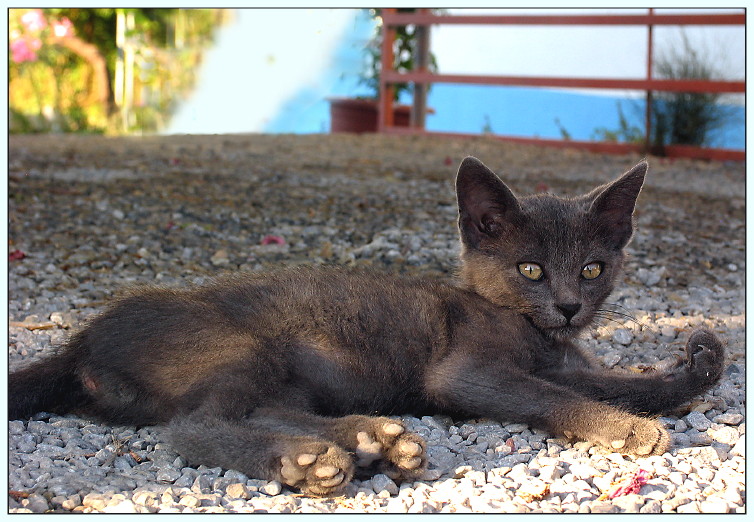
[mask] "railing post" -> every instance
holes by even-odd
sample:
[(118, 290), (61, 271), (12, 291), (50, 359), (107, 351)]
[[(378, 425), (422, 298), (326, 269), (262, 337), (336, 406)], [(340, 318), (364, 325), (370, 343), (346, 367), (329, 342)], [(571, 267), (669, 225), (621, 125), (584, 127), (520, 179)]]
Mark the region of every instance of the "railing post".
[[(410, 124), (412, 128), (425, 129), (427, 96), (429, 85), (424, 83), (414, 82), (413, 103), (411, 113)], [(427, 72), (429, 67), (430, 26), (422, 23), (417, 23), (415, 28), (416, 34), (416, 56), (415, 69), (419, 72)], [(429, 14), (429, 9), (419, 9), (418, 14)]]
[[(652, 107), (653, 99), (652, 91), (648, 89), (646, 93), (645, 126), (645, 150), (648, 154), (651, 150)], [(646, 77), (648, 82), (652, 79), (653, 59), (653, 26), (650, 21), (648, 25), (647, 67)], [(654, 13), (654, 9), (649, 7), (649, 12), (650, 20)]]
[[(378, 118), (378, 132), (384, 132), (386, 128), (393, 126), (393, 86), (385, 80), (385, 72), (393, 69), (394, 57), (393, 48), (395, 37), (395, 28), (386, 24), (383, 19), (382, 34), (381, 65), (379, 87)], [(385, 8), (382, 13), (392, 13), (397, 10), (393, 8), (389, 9)]]

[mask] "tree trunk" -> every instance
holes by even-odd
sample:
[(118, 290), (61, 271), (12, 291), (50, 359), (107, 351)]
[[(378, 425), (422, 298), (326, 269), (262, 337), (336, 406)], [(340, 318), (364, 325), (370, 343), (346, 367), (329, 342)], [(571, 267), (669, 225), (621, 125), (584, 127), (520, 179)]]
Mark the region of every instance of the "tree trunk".
[(111, 83), (105, 59), (96, 46), (81, 39), (75, 36), (66, 36), (68, 37), (57, 38), (53, 37), (52, 42), (66, 48), (79, 56), (83, 59), (92, 67), (94, 80), (94, 87), (90, 97), (94, 101), (103, 104), (108, 115), (113, 114), (115, 108)]

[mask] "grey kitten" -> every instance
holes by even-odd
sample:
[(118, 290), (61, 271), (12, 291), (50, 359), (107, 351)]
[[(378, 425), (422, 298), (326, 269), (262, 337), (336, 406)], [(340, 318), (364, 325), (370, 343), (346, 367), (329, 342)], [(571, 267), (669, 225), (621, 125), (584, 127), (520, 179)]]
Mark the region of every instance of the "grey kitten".
[(184, 289), (149, 287), (127, 293), (85, 324), (56, 354), (10, 375), (9, 418), (24, 419), (39, 411), (77, 412), (113, 423), (144, 424), (168, 423), (174, 447), (191, 462), (236, 469), (255, 477), (278, 480), (311, 495), (338, 494), (356, 473), (369, 474), (379, 470), (398, 480), (420, 478), (427, 463), (425, 442), (398, 421), (380, 415), (445, 413), (459, 418), (482, 417), (528, 424), (552, 433), (591, 441), (625, 453), (660, 454), (669, 448), (669, 436), (660, 423), (646, 416), (666, 412), (710, 388), (720, 378), (724, 357), (722, 343), (708, 330), (693, 331), (686, 346), (686, 357), (673, 368), (639, 375), (606, 370), (591, 361), (571, 340), (590, 324), (617, 280), (633, 230), (632, 213), (648, 167), (644, 161), (614, 181), (578, 198), (565, 199), (546, 194), (519, 198), (475, 157), (463, 160), (456, 181), (462, 251), (458, 285), (336, 268), (293, 269), (263, 274), (232, 274), (204, 286)]

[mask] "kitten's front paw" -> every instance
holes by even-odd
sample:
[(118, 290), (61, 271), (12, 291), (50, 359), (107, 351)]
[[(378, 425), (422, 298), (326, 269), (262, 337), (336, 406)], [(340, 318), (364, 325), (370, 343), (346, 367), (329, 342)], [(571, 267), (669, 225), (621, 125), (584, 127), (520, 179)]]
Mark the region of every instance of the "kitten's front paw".
[(361, 431), (357, 433), (358, 443), (355, 452), (358, 459), (357, 464), (364, 467), (368, 466), (375, 460), (381, 460), (381, 468), (384, 473), (394, 479), (415, 478), (421, 476), (427, 464), (426, 449), (426, 444), (420, 436), (406, 431), (405, 427), (400, 422), (384, 418), (376, 418), (373, 428), (368, 431)]
[(715, 383), (720, 377), (723, 370), (724, 356), (724, 349), (722, 343), (711, 331), (701, 328), (693, 331), (686, 345), (686, 352), (685, 365), (686, 371), (690, 373), (697, 379), (702, 382), (710, 385)]
[(337, 446), (321, 442), (312, 442), (299, 445), (295, 450), (281, 457), (281, 465), (280, 474), (284, 483), (300, 489), (303, 493), (321, 496), (330, 495), (338, 492), (351, 480), (353, 473), (353, 461), (347, 452)]

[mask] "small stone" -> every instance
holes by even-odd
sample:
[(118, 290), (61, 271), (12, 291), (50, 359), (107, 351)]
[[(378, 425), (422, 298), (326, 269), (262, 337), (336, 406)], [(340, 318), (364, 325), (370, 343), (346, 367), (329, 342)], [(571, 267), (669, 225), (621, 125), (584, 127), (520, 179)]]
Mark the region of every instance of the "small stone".
[(627, 494), (629, 495), (620, 496), (613, 498), (613, 504), (619, 507), (622, 511), (630, 513), (639, 513), (645, 502), (643, 498), (637, 494)]
[(210, 475), (198, 475), (191, 486), (191, 490), (196, 493), (205, 494), (210, 492), (212, 488), (212, 484), (213, 480)]
[(525, 503), (542, 500), (550, 493), (550, 485), (539, 479), (534, 479), (525, 482), (520, 486), (516, 492), (516, 495), (521, 498)]
[(692, 411), (695, 412), (705, 413), (711, 409), (714, 408), (715, 404), (709, 401), (701, 401), (703, 402), (693, 403)]
[(210, 262), (215, 266), (227, 265), (230, 261), (229, 256), (227, 250), (222, 249), (215, 252), (210, 259)]
[(156, 502), (157, 493), (152, 491), (141, 490), (134, 493), (132, 497), (132, 500), (135, 504), (147, 506), (152, 505)]
[(176, 480), (173, 483), (174, 486), (179, 487), (191, 488), (196, 478), (196, 477), (189, 474), (184, 473)]
[(227, 486), (226, 491), (226, 495), (232, 498), (236, 498), (247, 499), (251, 498), (250, 492), (246, 485), (242, 483), (232, 483)]
[(233, 479), (237, 482), (246, 483), (247, 480), (249, 480), (248, 476), (241, 472), (234, 470), (227, 470), (224, 475), (224, 477)]
[(662, 513), (662, 505), (660, 501), (653, 499), (649, 499), (639, 511), (641, 513)]
[(176, 498), (171, 488), (169, 488), (164, 491), (160, 497), (160, 502), (163, 504), (172, 504), (176, 502)]
[(259, 489), (260, 492), (266, 495), (273, 496), (279, 495), (282, 490), (282, 486), (280, 482), (272, 480), (274, 481), (270, 481)]
[(671, 326), (663, 326), (660, 330), (660, 341), (664, 342), (668, 342), (673, 341), (676, 337), (676, 329)]
[(691, 443), (690, 437), (685, 433), (673, 433), (672, 436), (673, 445), (676, 447), (683, 448), (688, 447)]
[(692, 445), (702, 446), (706, 446), (712, 443), (713, 439), (705, 432), (699, 433), (691, 433), (689, 438)]
[(589, 480), (600, 474), (600, 472), (590, 465), (578, 463), (570, 466), (569, 470), (572, 475), (576, 478), (582, 480)]
[(112, 214), (116, 219), (121, 220), (125, 218), (125, 213), (122, 211), (118, 209), (114, 209), (116, 210), (113, 210)]
[(619, 344), (626, 346), (630, 344), (633, 340), (633, 334), (630, 330), (623, 328), (619, 328), (614, 331), (612, 336), (612, 340)]
[(463, 477), (474, 468), (468, 465), (462, 465), (464, 466), (459, 466), (454, 469), (453, 472), (453, 476), (454, 478), (459, 479)]
[(619, 508), (610, 502), (604, 501), (595, 501), (588, 506), (591, 513), (609, 513), (618, 512)]
[(737, 429), (733, 427), (728, 426), (724, 426), (724, 427), (717, 429), (710, 428), (707, 433), (712, 439), (718, 442), (732, 446), (738, 442), (740, 435)]
[(696, 501), (693, 501), (688, 503), (680, 505), (676, 508), (676, 513), (700, 513), (700, 503)]
[(24, 499), (23, 505), (33, 513), (43, 513), (49, 509), (49, 505), (46, 499), (42, 496), (38, 494), (32, 494), (26, 499)]
[(745, 438), (741, 437), (736, 443), (730, 451), (730, 455), (735, 456), (745, 457)]
[(691, 426), (695, 429), (701, 432), (705, 431), (711, 427), (713, 423), (702, 413), (697, 411), (693, 411), (684, 417), (685, 422)]
[(555, 465), (550, 465), (540, 468), (538, 477), (543, 480), (547, 482), (552, 482), (562, 477), (564, 473), (564, 469), (562, 467)]
[(734, 425), (739, 425), (743, 420), (743, 415), (738, 413), (723, 413), (713, 417), (712, 422), (721, 424)]
[(523, 482), (527, 479), (532, 476), (533, 472), (529, 466), (523, 463), (518, 463), (512, 467), (512, 469), (508, 472), (507, 476), (519, 482)]
[(721, 499), (709, 499), (700, 503), (700, 511), (703, 513), (729, 513), (729, 507), (727, 502)]
[(386, 509), (386, 513), (406, 513), (408, 508), (407, 504), (405, 499), (396, 497), (397, 498), (392, 498), (387, 502)]
[(85, 507), (89, 507), (94, 510), (101, 511), (105, 508), (107, 504), (105, 498), (101, 494), (95, 493), (88, 493), (83, 499), (81, 504)]
[(109, 513), (136, 513), (138, 512), (134, 503), (130, 500), (123, 500), (115, 504), (109, 504), (102, 512)]
[(72, 510), (78, 506), (82, 505), (82, 500), (80, 494), (77, 493), (70, 496), (65, 500), (63, 501), (61, 505), (64, 509), (68, 510)]
[(506, 424), (504, 427), (511, 433), (520, 433), (524, 431), (524, 430), (528, 428), (528, 424), (517, 423), (513, 423), (515, 424)]
[(219, 477), (213, 480), (212, 486), (212, 490), (215, 491), (224, 492), (229, 484), (234, 482), (238, 482), (228, 477)]
[(383, 474), (376, 474), (371, 480), (372, 484), (372, 488), (375, 492), (379, 494), (384, 491), (388, 492), (391, 495), (397, 495), (399, 491), (398, 487), (392, 479)]
[(495, 512), (499, 507), (499, 502), (486, 498), (477, 496), (473, 496), (469, 498), (469, 504), (472, 512), (480, 513)]
[[(690, 460), (696, 460), (695, 466), (698, 468), (701, 466), (707, 466), (718, 467), (720, 463), (719, 455), (715, 449), (709, 446), (702, 447), (681, 448), (676, 451), (678, 456), (690, 457)], [(681, 469), (681, 465), (684, 462), (679, 462), (676, 466), (677, 469)]]
[(156, 479), (158, 482), (167, 483), (171, 483), (175, 481), (181, 477), (181, 472), (174, 468), (170, 467), (166, 467), (157, 472)]
[(185, 495), (180, 499), (179, 504), (185, 506), (189, 508), (195, 508), (201, 506), (201, 501), (196, 497), (192, 495)]
[(422, 481), (429, 481), (427, 482), (438, 480), (444, 473), (442, 469), (432, 468), (434, 469), (426, 469), (423, 473), (421, 477)]
[(71, 313), (54, 312), (50, 314), (50, 321), (56, 325), (68, 328), (72, 326), (74, 321)]
[(651, 270), (644, 268), (639, 268), (636, 273), (637, 278), (644, 284), (647, 286), (652, 286), (656, 285), (660, 282), (665, 271), (665, 267), (660, 267), (660, 268)]

